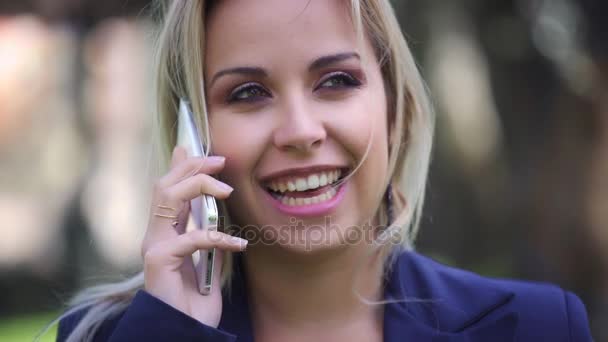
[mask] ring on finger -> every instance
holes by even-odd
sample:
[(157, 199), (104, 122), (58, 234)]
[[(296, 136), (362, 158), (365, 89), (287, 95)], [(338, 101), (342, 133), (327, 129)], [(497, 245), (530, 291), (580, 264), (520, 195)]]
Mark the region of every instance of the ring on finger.
[(156, 213), (154, 213), (154, 216), (165, 218), (172, 219), (177, 219), (178, 217), (179, 216), (171, 215), (167, 215)]

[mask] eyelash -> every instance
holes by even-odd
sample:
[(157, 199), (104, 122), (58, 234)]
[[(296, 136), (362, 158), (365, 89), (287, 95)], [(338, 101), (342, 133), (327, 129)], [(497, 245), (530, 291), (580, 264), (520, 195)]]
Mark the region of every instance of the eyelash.
[(348, 73), (340, 71), (329, 73), (327, 77), (322, 80), (319, 87), (315, 88), (315, 90), (320, 88), (324, 84), (328, 81), (338, 79), (344, 82), (344, 84), (339, 86), (329, 87), (329, 89), (341, 89), (345, 88), (358, 87), (362, 85), (362, 82), (357, 79), (357, 78), (353, 76)]
[[(321, 89), (326, 82), (333, 80), (338, 80), (344, 83), (336, 86), (325, 87), (330, 91), (342, 90), (349, 88), (358, 88), (363, 84), (355, 77), (345, 72), (338, 71), (330, 73), (319, 83), (319, 86), (315, 87), (314, 91)], [(270, 92), (268, 91), (258, 83), (250, 82), (241, 85), (234, 89), (229, 95), (227, 99), (227, 103), (235, 103), (239, 102), (243, 103), (259, 101), (259, 96), (255, 95), (245, 98), (239, 98), (242, 93), (246, 91), (254, 91), (259, 94), (260, 92), (265, 93), (263, 96), (270, 96)]]
[(245, 91), (249, 91), (254, 90), (257, 92), (263, 92), (269, 95), (269, 92), (259, 84), (254, 82), (249, 82), (239, 86), (232, 91), (229, 95), (227, 99), (227, 103), (242, 102), (254, 102), (259, 96), (254, 96), (247, 98), (239, 98), (239, 95)]

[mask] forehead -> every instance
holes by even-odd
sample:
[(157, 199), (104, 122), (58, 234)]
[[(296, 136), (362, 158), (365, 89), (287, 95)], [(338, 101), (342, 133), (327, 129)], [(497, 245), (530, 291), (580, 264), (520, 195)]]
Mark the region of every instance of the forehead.
[(346, 1), (342, 0), (225, 0), (217, 3), (207, 18), (205, 58), (207, 67), (212, 69), (217, 65), (238, 64), (268, 64), (286, 60), (295, 61), (299, 59), (307, 61), (324, 54), (351, 51), (358, 51), (356, 35), (350, 16), (350, 10)]

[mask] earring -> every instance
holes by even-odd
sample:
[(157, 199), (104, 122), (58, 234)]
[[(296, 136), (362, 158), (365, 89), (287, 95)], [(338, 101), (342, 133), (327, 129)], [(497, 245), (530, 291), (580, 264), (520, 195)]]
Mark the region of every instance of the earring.
[(388, 225), (390, 225), (393, 221), (393, 214), (394, 216), (393, 208), (392, 187), (392, 183), (389, 183), (387, 190), (385, 195), (387, 204), (386, 207), (387, 207), (387, 211)]

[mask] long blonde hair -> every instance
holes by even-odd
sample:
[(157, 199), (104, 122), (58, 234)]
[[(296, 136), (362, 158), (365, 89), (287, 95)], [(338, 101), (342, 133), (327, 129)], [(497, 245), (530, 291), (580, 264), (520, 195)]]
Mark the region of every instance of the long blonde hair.
[[(381, 68), (388, 100), (389, 136), (389, 161), (386, 185), (393, 189), (393, 206), (397, 214), (392, 222), (387, 222), (385, 201), (380, 205), (378, 214), (386, 226), (376, 244), (384, 250), (383, 256), (394, 255), (395, 248), (411, 248), (418, 229), (422, 211), (431, 152), (435, 121), (425, 85), (399, 26), (389, 0), (349, 0), (352, 19), (359, 38), (370, 40)], [(189, 99), (194, 112), (199, 114), (196, 122), (206, 144), (210, 146), (204, 89), (202, 79), (204, 72), (205, 19), (214, 1), (196, 0), (159, 1), (162, 24), (158, 33), (155, 58), (156, 128), (156, 150), (159, 163), (159, 175), (167, 172), (172, 149), (175, 144), (178, 99), (182, 97)], [(142, 272), (123, 282), (100, 285), (84, 290), (70, 302), (71, 308), (51, 324), (79, 310), (89, 309), (69, 336), (68, 341), (90, 341), (103, 322), (118, 315), (126, 309), (137, 291), (143, 288), (144, 278)], [(222, 286), (228, 286), (231, 278), (231, 253), (225, 253)]]

